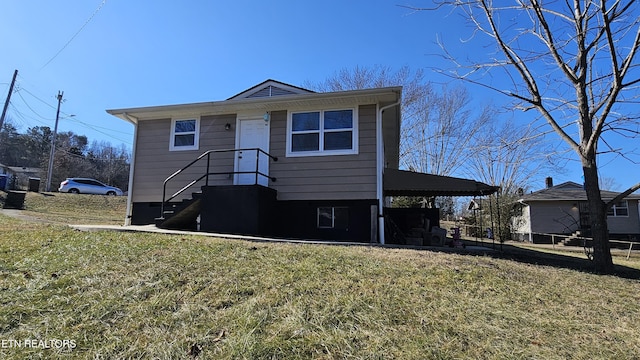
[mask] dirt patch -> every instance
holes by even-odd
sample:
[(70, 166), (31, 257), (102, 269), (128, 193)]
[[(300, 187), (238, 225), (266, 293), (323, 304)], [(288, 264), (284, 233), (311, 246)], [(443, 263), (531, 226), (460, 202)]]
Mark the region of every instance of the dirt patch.
[(51, 224), (59, 224), (59, 223), (37, 216), (37, 213), (35, 213), (23, 210), (13, 209), (0, 209), (0, 214), (17, 219), (25, 221), (44, 223)]

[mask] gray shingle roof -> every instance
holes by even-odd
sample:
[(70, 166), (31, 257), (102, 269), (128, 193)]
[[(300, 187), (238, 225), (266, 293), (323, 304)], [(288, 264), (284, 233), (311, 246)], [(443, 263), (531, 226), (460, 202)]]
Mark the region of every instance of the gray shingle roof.
[[(523, 196), (520, 200), (525, 202), (538, 201), (586, 201), (587, 199), (586, 192), (583, 187), (583, 186), (574, 182), (567, 182), (548, 188), (543, 189)], [(601, 190), (601, 195), (603, 200), (612, 199), (620, 193), (616, 192)], [(640, 195), (632, 194), (626, 197), (626, 199), (640, 199)]]

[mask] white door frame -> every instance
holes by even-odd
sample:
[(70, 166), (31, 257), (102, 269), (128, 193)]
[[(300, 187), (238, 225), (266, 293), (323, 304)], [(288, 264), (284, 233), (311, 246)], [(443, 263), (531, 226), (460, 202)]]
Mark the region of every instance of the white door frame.
[[(236, 149), (245, 148), (242, 144), (241, 123), (243, 121), (259, 121), (265, 125), (265, 131), (263, 134), (264, 138), (262, 139), (264, 146), (259, 147), (265, 152), (269, 153), (270, 133), (270, 121), (266, 122), (265, 121), (263, 116), (264, 112), (250, 112), (246, 113), (239, 113), (236, 119), (236, 126), (235, 139)], [(239, 157), (239, 152), (235, 152), (234, 159), (234, 171), (239, 171), (240, 160)], [(264, 155), (260, 158), (266, 158), (265, 162), (266, 168), (264, 169), (266, 174), (269, 175), (269, 158)], [(258, 184), (268, 185), (268, 180), (260, 175), (258, 178)], [(234, 179), (234, 185), (240, 184), (240, 178), (242, 174), (235, 174)]]

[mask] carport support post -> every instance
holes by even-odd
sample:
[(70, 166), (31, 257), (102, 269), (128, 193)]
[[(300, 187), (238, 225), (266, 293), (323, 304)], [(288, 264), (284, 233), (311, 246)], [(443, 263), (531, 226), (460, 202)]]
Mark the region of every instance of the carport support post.
[[(499, 190), (497, 191), (496, 192), (497, 214), (497, 220), (499, 225), (498, 226), (500, 230), (501, 228), (500, 203), (499, 198), (500, 190)], [(500, 241), (500, 250), (503, 251), (503, 247), (504, 239), (503, 235), (507, 235), (506, 234), (502, 234), (502, 231), (499, 231)]]
[[(496, 236), (494, 219), (493, 214), (493, 207), (491, 199), (492, 195), (488, 195), (488, 200), (490, 207), (490, 215), (492, 242), (493, 249), (495, 250), (495, 238)], [(498, 227), (498, 231), (500, 231), (500, 224)]]
[(477, 246), (479, 245), (478, 238), (478, 226), (477, 209), (475, 208), (473, 209), (474, 219), (474, 229), (475, 245)]

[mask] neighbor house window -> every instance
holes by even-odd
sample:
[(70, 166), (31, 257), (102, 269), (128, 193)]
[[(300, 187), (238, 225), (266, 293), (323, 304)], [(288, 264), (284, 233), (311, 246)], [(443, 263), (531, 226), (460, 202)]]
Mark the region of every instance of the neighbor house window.
[(327, 110), (317, 111), (295, 112), (290, 113), (288, 128), (288, 137), (287, 156), (295, 156), (326, 155), (354, 154), (357, 153), (357, 134), (355, 109), (344, 109), (342, 110)]
[(626, 200), (614, 204), (608, 211), (606, 215), (616, 217), (622, 216), (624, 217), (628, 216), (628, 204)]
[(199, 119), (195, 118), (189, 119), (173, 119), (172, 122), (170, 145), (170, 151), (183, 150), (198, 150), (199, 128)]
[(348, 207), (319, 207), (317, 210), (317, 227), (320, 228), (343, 229), (343, 230), (348, 228), (349, 219), (348, 218)]

